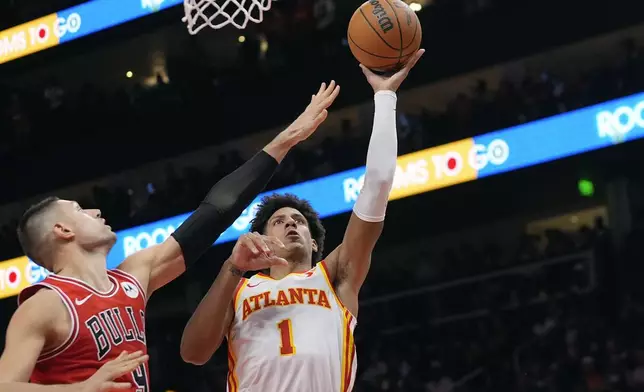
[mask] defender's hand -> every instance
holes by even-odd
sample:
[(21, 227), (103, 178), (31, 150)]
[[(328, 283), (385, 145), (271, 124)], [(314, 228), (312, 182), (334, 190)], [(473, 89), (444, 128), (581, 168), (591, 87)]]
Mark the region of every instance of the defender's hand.
[(340, 87), (335, 81), (331, 81), (328, 85), (326, 83), (322, 83), (317, 93), (311, 97), (311, 101), (305, 110), (284, 132), (285, 137), (289, 138), (293, 145), (305, 140), (312, 135), (322, 122), (327, 118), (328, 114), (327, 110), (336, 99), (340, 91)]
[(424, 49), (420, 49), (406, 64), (406, 65), (394, 74), (389, 76), (377, 75), (362, 64), (360, 66), (367, 79), (367, 80), (372, 87), (375, 93), (379, 91), (387, 90), (396, 92), (411, 70), (416, 64), (425, 51)]
[(114, 380), (135, 370), (138, 366), (147, 361), (149, 357), (140, 351), (130, 354), (124, 351), (115, 359), (104, 364), (91, 378), (80, 384), (79, 392), (109, 392), (113, 390), (123, 390), (132, 388), (131, 383), (125, 382), (115, 382)]
[(242, 271), (254, 271), (266, 269), (272, 266), (280, 265), (287, 266), (288, 262), (283, 258), (276, 256), (275, 250), (284, 248), (283, 243), (278, 239), (274, 237), (265, 236), (258, 233), (246, 233), (239, 238), (233, 249), (230, 261), (234, 267)]

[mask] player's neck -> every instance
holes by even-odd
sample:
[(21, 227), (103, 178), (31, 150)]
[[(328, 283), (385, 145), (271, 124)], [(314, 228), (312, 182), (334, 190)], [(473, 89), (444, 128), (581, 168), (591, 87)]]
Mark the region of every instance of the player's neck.
[(101, 252), (93, 253), (89, 253), (77, 251), (69, 251), (65, 252), (61, 252), (57, 258), (61, 263), (54, 263), (54, 269), (57, 275), (72, 277), (84, 282), (98, 291), (103, 292), (109, 291), (112, 286), (112, 282), (108, 278), (106, 266), (106, 256)]
[(292, 273), (302, 273), (306, 272), (312, 268), (310, 260), (308, 263), (293, 263), (289, 261), (289, 265), (284, 267), (279, 266), (271, 268), (270, 272), (270, 276), (274, 279), (279, 280)]

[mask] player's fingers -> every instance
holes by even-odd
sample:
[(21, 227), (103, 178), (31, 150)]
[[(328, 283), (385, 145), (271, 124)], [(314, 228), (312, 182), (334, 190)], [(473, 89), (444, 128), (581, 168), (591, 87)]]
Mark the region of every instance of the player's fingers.
[(266, 239), (260, 236), (258, 236), (253, 238), (253, 241), (256, 247), (266, 254), (272, 253), (271, 252), (271, 250), (267, 243)]
[(130, 361), (125, 363), (124, 363), (117, 366), (112, 369), (111, 370), (109, 374), (109, 379), (112, 380), (130, 372), (136, 368), (139, 364), (138, 362)]
[(124, 359), (126, 360), (130, 360), (138, 358), (144, 356), (144, 355), (143, 351), (139, 350), (139, 351), (134, 352), (126, 355)]
[(314, 125), (313, 129), (315, 129), (321, 124), (325, 121), (328, 116), (328, 112), (325, 108), (319, 115), (318, 114), (314, 120)]
[(375, 74), (368, 68), (362, 64), (359, 64), (360, 67), (365, 76), (369, 77)]
[(116, 358), (105, 363), (102, 367), (103, 368), (109, 369), (119, 365), (125, 361), (127, 361), (127, 359), (129, 355), (127, 351), (122, 351), (117, 358)]
[(109, 382), (102, 386), (103, 387), (99, 390), (102, 392), (108, 392), (112, 390), (124, 390), (129, 389), (131, 388), (131, 384), (127, 382)]
[(133, 363), (140, 364), (148, 360), (149, 359), (149, 355), (146, 354), (142, 354), (140, 355), (130, 359), (130, 361), (128, 361), (128, 365), (131, 361)]
[(413, 56), (403, 69), (408, 71), (412, 69), (416, 64), (425, 52), (425, 50), (423, 49), (419, 49)]
[(324, 91), (326, 88), (326, 84), (327, 83), (323, 82), (320, 87), (318, 91), (315, 96), (317, 97), (321, 95)]
[(142, 351), (139, 351), (129, 354), (126, 352), (121, 353), (117, 358), (105, 364), (110, 364), (115, 369), (116, 369), (122, 366), (126, 366), (128, 364), (133, 361), (142, 361), (145, 356)]
[(117, 378), (121, 376), (131, 372), (144, 362), (148, 360), (148, 356), (146, 355), (141, 357), (123, 364), (114, 370), (111, 376), (112, 379)]
[(323, 103), (327, 97), (328, 97), (335, 87), (335, 81), (331, 81), (328, 85), (325, 83), (323, 83), (320, 89), (316, 95), (312, 103), (314, 105), (317, 107)]
[(335, 89), (337, 84), (334, 79), (329, 84), (327, 88), (325, 90), (323, 95), (326, 96), (324, 97), (331, 95), (334, 90)]
[(330, 95), (323, 101), (322, 106), (322, 107), (327, 108), (333, 103), (339, 94), (340, 92), (340, 87), (339, 85), (334, 88), (334, 89)]
[(260, 252), (267, 253), (271, 251), (270, 247), (266, 244), (265, 236), (256, 232), (252, 232), (254, 233), (250, 233), (251, 235), (250, 239), (251, 238), (256, 247), (256, 248), (260, 250)]
[(266, 236), (265, 239), (268, 243), (276, 246), (280, 248), (285, 248), (285, 246), (282, 241), (275, 237), (271, 236)]
[(258, 249), (255, 245), (250, 235), (246, 235), (243, 239), (242, 241), (242, 245), (248, 249), (253, 255), (257, 255), (260, 253)]
[(124, 358), (128, 356), (130, 354), (126, 351), (122, 351), (117, 358), (116, 358), (112, 361), (116, 361)]
[(286, 259), (279, 257), (272, 257), (268, 259), (270, 266), (288, 266), (288, 262)]

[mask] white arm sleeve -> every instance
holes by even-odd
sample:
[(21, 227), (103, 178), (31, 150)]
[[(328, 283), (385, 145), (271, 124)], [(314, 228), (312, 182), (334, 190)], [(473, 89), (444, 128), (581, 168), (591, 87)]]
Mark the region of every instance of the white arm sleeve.
[(374, 122), (366, 159), (366, 172), (363, 186), (354, 206), (353, 211), (361, 220), (369, 222), (379, 222), (384, 221), (389, 196), (393, 183), (396, 169), (397, 155), (396, 111), (397, 95), (392, 91), (379, 91), (374, 95), (375, 108)]

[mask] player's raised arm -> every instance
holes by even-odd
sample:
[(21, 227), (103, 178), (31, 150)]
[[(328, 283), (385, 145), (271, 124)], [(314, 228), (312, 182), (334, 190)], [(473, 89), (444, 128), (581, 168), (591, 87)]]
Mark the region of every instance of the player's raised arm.
[(256, 233), (248, 233), (239, 238), (229, 259), (225, 262), (212, 286), (191, 317), (182, 336), (180, 351), (183, 361), (197, 365), (203, 365), (208, 361), (221, 344), (234, 318), (233, 297), (236, 290), (243, 283), (242, 276), (247, 271), (263, 270), (275, 265), (288, 265), (287, 261), (282, 258), (275, 256), (275, 251), (285, 247), (279, 240)]
[(234, 221), (263, 189), (269, 181), (278, 165), (292, 147), (309, 137), (328, 116), (327, 110), (339, 94), (339, 88), (333, 80), (329, 85), (323, 83), (305, 110), (287, 129), (283, 131), (261, 151), (239, 168), (215, 184), (200, 205), (176, 231), (163, 243), (139, 252), (127, 258), (119, 268), (137, 277), (149, 295), (155, 290), (175, 279), (200, 258), (200, 257)]
[(374, 122), (366, 159), (366, 172), (363, 186), (354, 207), (341, 245), (327, 257), (326, 264), (339, 296), (355, 317), (358, 311), (358, 293), (368, 273), (373, 249), (383, 229), (386, 209), (396, 170), (397, 150), (396, 116), (397, 90), (424, 52), (420, 49), (413, 58), (399, 71), (390, 77), (377, 75), (362, 65), (362, 69), (375, 94), (375, 107)]

